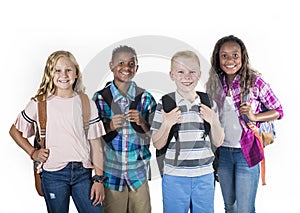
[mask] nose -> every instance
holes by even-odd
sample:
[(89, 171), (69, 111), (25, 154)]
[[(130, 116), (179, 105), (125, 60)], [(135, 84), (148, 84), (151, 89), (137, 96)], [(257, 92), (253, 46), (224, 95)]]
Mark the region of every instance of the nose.
[(193, 74), (189, 72), (185, 73), (184, 72), (183, 76), (185, 79), (189, 79), (193, 77), (192, 76)]
[(60, 76), (64, 77), (67, 76), (67, 71), (64, 70), (60, 72)]

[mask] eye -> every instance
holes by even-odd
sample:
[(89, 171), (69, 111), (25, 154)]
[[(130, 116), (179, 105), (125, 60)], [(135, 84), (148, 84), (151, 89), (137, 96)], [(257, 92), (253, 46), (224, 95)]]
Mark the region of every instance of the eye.
[(227, 55), (225, 54), (222, 54), (221, 53), (220, 58), (224, 59), (227, 58)]
[(67, 67), (66, 72), (71, 72), (73, 70), (69, 68), (68, 69)]
[(122, 62), (121, 60), (118, 65), (123, 66), (124, 64), (123, 60)]
[(131, 61), (130, 63), (129, 61), (129, 65), (131, 68), (135, 67), (135, 62)]
[(240, 56), (236, 53), (234, 53), (233, 56), (233, 58), (238, 58)]
[(61, 72), (61, 70), (59, 69), (55, 69), (56, 74), (57, 73)]

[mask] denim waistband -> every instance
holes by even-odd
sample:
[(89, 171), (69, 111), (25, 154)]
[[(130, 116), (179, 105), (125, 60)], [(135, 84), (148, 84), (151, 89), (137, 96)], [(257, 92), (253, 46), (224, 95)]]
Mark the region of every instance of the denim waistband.
[(222, 146), (219, 148), (226, 150), (234, 152), (237, 151), (235, 152), (241, 151), (241, 148), (227, 147)]
[(71, 168), (72, 169), (79, 168), (83, 167), (83, 166), (82, 162), (69, 162), (65, 168)]

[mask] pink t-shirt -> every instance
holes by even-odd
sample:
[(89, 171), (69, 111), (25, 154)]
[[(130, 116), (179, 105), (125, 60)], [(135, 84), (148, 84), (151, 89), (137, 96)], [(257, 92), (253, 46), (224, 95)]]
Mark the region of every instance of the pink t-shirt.
[[(85, 168), (93, 168), (90, 156), (90, 144), (85, 135), (83, 124), (81, 101), (79, 95), (71, 98), (63, 98), (52, 95), (47, 98), (47, 114), (46, 137), (46, 148), (50, 150), (49, 157), (43, 166), (43, 169), (50, 171), (56, 171), (65, 167), (68, 163), (73, 161), (78, 162), (82, 162)], [(29, 138), (35, 134), (34, 124), (38, 123), (37, 106), (37, 102), (31, 100), (24, 109), (18, 116), (15, 125), (18, 130), (22, 132), (24, 138)], [(90, 100), (91, 115), (89, 123), (88, 139), (94, 139), (98, 138), (105, 133), (102, 122), (100, 121), (95, 103)]]

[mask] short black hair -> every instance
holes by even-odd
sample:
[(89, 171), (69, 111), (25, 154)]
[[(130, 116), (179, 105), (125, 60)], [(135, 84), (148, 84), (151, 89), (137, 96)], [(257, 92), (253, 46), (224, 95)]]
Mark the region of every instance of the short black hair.
[(120, 45), (120, 46), (115, 48), (112, 53), (112, 56), (111, 61), (113, 61), (113, 60), (117, 54), (121, 53), (122, 52), (127, 52), (133, 54), (137, 62), (137, 55), (135, 49), (133, 49), (133, 48), (126, 45)]

